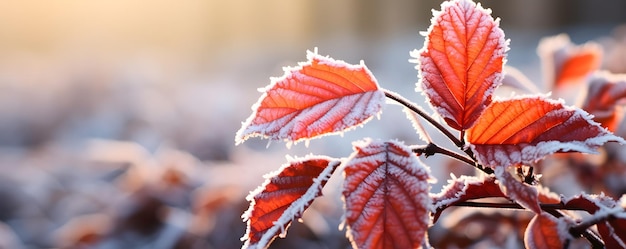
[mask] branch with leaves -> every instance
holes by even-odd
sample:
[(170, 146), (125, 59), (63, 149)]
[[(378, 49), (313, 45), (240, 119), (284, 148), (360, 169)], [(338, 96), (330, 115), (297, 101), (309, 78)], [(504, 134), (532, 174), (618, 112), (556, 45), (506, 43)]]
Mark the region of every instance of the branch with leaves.
[[(451, 206), (524, 209), (535, 213), (525, 232), (525, 245), (530, 248), (562, 248), (581, 235), (594, 247), (626, 248), (626, 214), (624, 203), (607, 197), (582, 194), (572, 198), (563, 198), (536, 184), (537, 178), (531, 165), (556, 152), (575, 152), (592, 153), (608, 142), (626, 143), (602, 125), (606, 125), (612, 130), (618, 117), (615, 106), (626, 94), (626, 76), (610, 77), (611, 83), (597, 78), (590, 95), (604, 97), (601, 102), (587, 102), (582, 109), (537, 93), (498, 99), (492, 94), (502, 83), (522, 82), (503, 73), (508, 43), (498, 21), (491, 16), (491, 11), (469, 0), (453, 0), (442, 3), (441, 11), (435, 12), (422, 49), (411, 52), (420, 80), (417, 85), (439, 118), (432, 117), (418, 105), (398, 94), (381, 88), (363, 62), (355, 65), (308, 52), (307, 61), (285, 70), (285, 75), (273, 79), (253, 108), (253, 112), (236, 134), (236, 144), (257, 136), (275, 140), (283, 140), (290, 144), (354, 129), (380, 114), (386, 97), (400, 103), (426, 142), (422, 145), (406, 145), (402, 142), (367, 139), (353, 143), (354, 152), (345, 158), (318, 156), (291, 159), (276, 172), (268, 176), (264, 184), (249, 195), (250, 208), (243, 216), (247, 224), (243, 248), (266, 248), (278, 236), (285, 233), (292, 221), (300, 217), (316, 198), (321, 196), (321, 190), (337, 168), (342, 168), (344, 177), (343, 192), (346, 233), (354, 248), (409, 248), (428, 247), (426, 237), (429, 226), (437, 221), (444, 210)], [(448, 156), (480, 170), (482, 175), (453, 177), (440, 193), (430, 193), (430, 169), (419, 160), (419, 156)], [(554, 78), (555, 84), (568, 84), (585, 79), (597, 67), (571, 53), (572, 62), (560, 67)], [(423, 119), (442, 133), (458, 148), (458, 152), (439, 146), (418, 122)], [(580, 221), (560, 210), (583, 210), (591, 214), (591, 218)], [(489, 197), (502, 198), (506, 203), (485, 203), (472, 201)], [(597, 225), (599, 237), (589, 229)], [(602, 114), (597, 121), (589, 112)]]

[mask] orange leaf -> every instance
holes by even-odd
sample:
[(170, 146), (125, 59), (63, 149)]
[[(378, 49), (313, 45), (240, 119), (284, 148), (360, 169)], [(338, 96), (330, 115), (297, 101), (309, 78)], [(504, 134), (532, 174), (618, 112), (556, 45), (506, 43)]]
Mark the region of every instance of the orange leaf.
[(594, 122), (589, 114), (579, 109), (564, 106), (562, 101), (555, 101), (536, 96), (537, 97), (523, 97), (493, 102), (481, 116), (475, 126), (467, 131), (467, 139), (481, 164), (491, 167), (502, 166), (508, 166), (520, 164), (529, 164), (556, 152), (567, 152), (571, 151), (593, 153), (596, 148), (609, 141), (614, 141), (622, 143), (626, 143), (622, 138), (614, 135)]
[(424, 48), (419, 51), (414, 51), (410, 54), (417, 59), (421, 80), (419, 87), (427, 97), (434, 108), (453, 129), (464, 130), (472, 126), (480, 114), (491, 101), (492, 93), (499, 84), (503, 76), (502, 72), (508, 43), (504, 38), (504, 33), (499, 27), (499, 21), (493, 19), (490, 15), (491, 11), (483, 8), (470, 0), (457, 0), (442, 3), (442, 11), (434, 13), (431, 26), (427, 32), (427, 38)]
[(557, 87), (580, 84), (594, 71), (599, 69), (601, 63), (602, 51), (598, 44), (591, 42), (581, 46), (578, 46), (572, 43), (567, 35), (563, 34), (543, 39), (538, 46), (538, 51), (544, 66), (544, 73), (547, 83)]
[(364, 123), (380, 113), (381, 107), (384, 102), (384, 94), (379, 88), (375, 79), (362, 62), (358, 65), (352, 65), (326, 57), (320, 56), (313, 52), (307, 54), (308, 61), (294, 68), (286, 68), (284, 76), (272, 79), (272, 83), (268, 86), (259, 100), (253, 107), (254, 111), (236, 134), (236, 144), (241, 143), (250, 137), (260, 136), (276, 140), (284, 140), (295, 142), (327, 134), (344, 131)]
[(585, 102), (583, 105), (583, 109), (593, 115), (595, 121), (600, 123), (609, 130), (614, 131), (623, 119), (625, 110), (622, 105), (626, 102), (626, 75), (614, 75), (607, 73), (594, 75), (590, 82), (588, 94)]
[(525, 246), (529, 249), (559, 249), (563, 248), (564, 242), (566, 238), (559, 233), (559, 229), (558, 222), (555, 218), (545, 213), (537, 215), (531, 220), (526, 229), (524, 237)]
[(580, 50), (576, 53), (572, 55), (564, 62), (560, 71), (556, 79), (557, 86), (565, 84), (569, 82), (574, 82), (583, 80), (586, 77), (592, 72), (598, 69), (600, 65), (600, 59), (601, 53), (598, 47), (588, 47)]
[(242, 248), (266, 248), (273, 240), (278, 235), (285, 232), (293, 220), (300, 218), (302, 214), (309, 206), (315, 198), (321, 195), (322, 188), (340, 162), (327, 157), (319, 156), (311, 156), (304, 158), (291, 160), (276, 172), (269, 176), (263, 185), (246, 197), (251, 203), (247, 212), (242, 216), (247, 223), (247, 231), (242, 239), (245, 243)]
[(430, 178), (428, 169), (421, 163), (411, 149), (398, 142), (374, 142), (367, 140), (353, 144), (356, 150), (346, 163), (345, 170), (345, 179), (343, 191), (346, 212), (345, 217), (348, 237), (351, 241), (353, 248), (419, 248), (424, 241), (429, 222), (430, 200), (428, 196), (430, 187), (428, 183)]

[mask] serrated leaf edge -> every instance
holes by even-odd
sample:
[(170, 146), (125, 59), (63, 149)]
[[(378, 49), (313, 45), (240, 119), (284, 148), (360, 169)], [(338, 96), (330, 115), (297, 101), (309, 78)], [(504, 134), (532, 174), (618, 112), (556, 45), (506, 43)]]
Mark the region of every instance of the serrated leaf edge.
[[(507, 53), (510, 49), (510, 39), (505, 39), (504, 31), (500, 27), (500, 17), (493, 18), (491, 9), (482, 7), (481, 3), (476, 3), (470, 0), (457, 0), (455, 1), (444, 1), (441, 5), (440, 10), (432, 10), (431, 24), (427, 30), (419, 33), (426, 38), (423, 48), (419, 49), (415, 49), (409, 52), (410, 56), (409, 62), (416, 64), (415, 68), (418, 72), (418, 78), (419, 80), (415, 88), (415, 92), (421, 92), (426, 99), (429, 99), (427, 92), (434, 90), (428, 89), (423, 89), (421, 82), (423, 81), (428, 73), (421, 70), (421, 66), (424, 62), (421, 54), (427, 51), (429, 42), (428, 37), (434, 28), (435, 24), (438, 23), (437, 19), (444, 13), (447, 8), (454, 7), (456, 1), (464, 5), (473, 5), (472, 8), (477, 11), (487, 15), (493, 19), (496, 29), (492, 32), (497, 32), (501, 33), (498, 43), (503, 45), (500, 50), (494, 50), (494, 56), (502, 56), (502, 71), (494, 73), (494, 83), (484, 92), (483, 101), (493, 96), (493, 94), (497, 88), (501, 85), (505, 76), (504, 67), (506, 66), (507, 58)], [(426, 101), (429, 106), (434, 110), (436, 110), (435, 115), (445, 118), (454, 117), (454, 114), (442, 107), (434, 106), (430, 101)], [(468, 128), (474, 125), (478, 121), (474, 121)], [(487, 106), (483, 104), (483, 112)]]
[[(252, 191), (249, 194), (246, 198), (246, 200), (251, 202), (249, 209), (244, 212), (241, 217), (247, 224), (246, 232), (243, 237), (240, 238), (241, 241), (245, 241), (241, 249), (254, 248), (266, 248), (272, 241), (275, 237), (276, 232), (280, 229), (280, 234), (285, 235), (290, 223), (298, 216), (302, 214), (305, 211), (306, 207), (299, 205), (294, 205), (302, 201), (308, 202), (315, 199), (322, 190), (322, 184), (329, 179), (336, 168), (341, 164), (341, 160), (336, 159), (324, 156), (308, 156), (303, 158), (295, 158), (291, 159), (278, 170), (268, 174), (264, 175), (265, 180), (263, 184)], [(313, 183), (302, 196), (292, 203), (283, 213), (278, 220), (274, 221), (274, 226), (265, 231), (258, 243), (254, 244), (249, 244), (248, 236), (250, 238), (250, 221), (249, 219), (254, 209), (254, 197), (260, 193), (262, 193), (266, 186), (271, 183), (271, 177), (275, 176), (287, 168), (293, 163), (306, 161), (313, 159), (324, 159), (329, 160), (328, 166), (321, 172), (319, 176), (313, 179)]]
[[(373, 98), (378, 98), (379, 105), (374, 107), (368, 106), (368, 110), (376, 107), (377, 111), (367, 111), (373, 114), (357, 124), (349, 126), (339, 131), (325, 133), (308, 138), (301, 138), (294, 140), (287, 138), (282, 138), (287, 144), (288, 149), (293, 144), (303, 141), (307, 143), (312, 139), (318, 138), (329, 135), (343, 134), (343, 132), (350, 131), (357, 127), (361, 127), (375, 116), (379, 118), (382, 111), (382, 105), (384, 102), (385, 96), (376, 79), (362, 59), (356, 66), (341, 60), (334, 59), (329, 56), (322, 56), (318, 54), (317, 47), (312, 51), (307, 49), (307, 61), (298, 63), (298, 65), (293, 67), (289, 66), (283, 67), (284, 74), (279, 77), (270, 77), (271, 84), (257, 90), (262, 93), (256, 103), (251, 106), (252, 114), (242, 124), (240, 129), (236, 132), (235, 139), (235, 145), (241, 144), (246, 140), (252, 137), (261, 137), (273, 140), (281, 140), (281, 138), (272, 139), (272, 137), (261, 131), (250, 131), (250, 126), (258, 113), (258, 109), (263, 101), (268, 96), (267, 92), (279, 83), (291, 76), (293, 72), (301, 70), (306, 66), (311, 65), (313, 61), (317, 59), (321, 65), (341, 64), (342, 67), (349, 69), (363, 69), (377, 86), (378, 90), (372, 92), (370, 101), (377, 101)], [(322, 101), (318, 105), (331, 100)]]
[[(543, 159), (547, 156), (557, 152), (579, 152), (593, 154), (597, 154), (596, 149), (608, 142), (616, 142), (620, 144), (626, 144), (624, 138), (617, 136), (597, 122), (593, 120), (594, 116), (581, 109), (574, 106), (566, 105), (563, 99), (554, 100), (549, 98), (544, 94), (534, 94), (530, 95), (520, 95), (509, 98), (496, 98), (492, 103), (499, 101), (505, 101), (529, 98), (538, 98), (552, 104), (561, 105), (564, 111), (572, 111), (574, 112), (568, 120), (578, 116), (587, 121), (589, 125), (599, 127), (603, 133), (602, 135), (589, 138), (583, 141), (571, 141), (567, 142), (555, 141), (543, 141), (533, 145), (522, 148), (521, 153), (521, 162), (509, 162), (508, 165), (492, 165), (488, 162), (485, 162), (483, 157), (476, 150), (477, 145), (469, 144), (470, 149), (477, 155), (477, 159), (480, 164), (490, 167), (494, 167), (504, 166), (506, 167), (518, 164), (532, 164)], [(523, 157), (529, 154), (532, 156)], [(493, 156), (498, 158), (498, 155)], [(545, 148), (549, 149), (544, 151)]]

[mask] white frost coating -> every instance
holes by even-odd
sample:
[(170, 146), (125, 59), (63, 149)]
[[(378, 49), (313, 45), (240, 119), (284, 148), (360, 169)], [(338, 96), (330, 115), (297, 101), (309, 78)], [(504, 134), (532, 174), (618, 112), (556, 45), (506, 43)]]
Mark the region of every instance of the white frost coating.
[[(378, 152), (374, 157), (364, 157), (367, 161), (371, 163), (370, 159), (380, 163), (391, 162), (396, 163), (395, 166), (404, 166), (410, 173), (426, 175), (429, 181), (433, 180), (430, 176), (430, 169), (422, 164), (418, 157), (413, 154), (410, 148), (403, 143), (395, 139), (390, 140), (386, 142), (376, 141), (367, 138), (363, 140), (354, 142), (352, 146), (358, 147), (367, 153), (371, 153)], [(391, 145), (401, 148), (401, 150), (411, 155), (407, 157), (393, 153), (385, 148)]]
[[(266, 248), (278, 233), (281, 237), (284, 236), (289, 225), (296, 217), (301, 215), (310, 204), (318, 195), (322, 191), (323, 183), (329, 179), (335, 168), (342, 162), (336, 159), (325, 156), (312, 156), (310, 155), (303, 158), (288, 158), (288, 163), (284, 164), (280, 169), (264, 176), (266, 180), (262, 185), (248, 195), (245, 199), (251, 202), (249, 209), (242, 215), (243, 221), (247, 223), (247, 231), (241, 240), (245, 242), (241, 249), (247, 249)], [(251, 235), (249, 219), (255, 206), (254, 197), (263, 192), (267, 185), (271, 183), (271, 178), (277, 176), (283, 171), (289, 167), (294, 163), (303, 162), (318, 159), (329, 160), (328, 166), (321, 172), (319, 176), (313, 179), (313, 183), (302, 196), (292, 203), (281, 215), (271, 228), (263, 232), (263, 235), (257, 244), (251, 244), (248, 239)]]
[(410, 55), (416, 59), (408, 61), (418, 64), (414, 67), (418, 70), (418, 77), (419, 81), (416, 83), (416, 87), (415, 91), (420, 92), (429, 99), (428, 103), (431, 108), (436, 111), (437, 115), (443, 118), (453, 118), (453, 113), (449, 110), (449, 106), (435, 106), (432, 104), (433, 102), (442, 104), (446, 102), (432, 87), (428, 87), (431, 83), (425, 80), (429, 76), (429, 71), (437, 70), (433, 65), (435, 64), (430, 57), (422, 57), (421, 53), (427, 49), (426, 44), (422, 50), (415, 50), (411, 51)]
[(431, 199), (436, 200), (436, 202), (431, 208), (431, 213), (436, 213), (438, 209), (448, 206), (453, 203), (461, 199), (461, 197), (465, 196), (467, 189), (472, 185), (479, 185), (483, 184), (485, 180), (484, 176), (477, 177), (475, 176), (469, 176), (463, 175), (459, 178), (452, 174), (451, 175), (451, 179), (447, 180), (448, 184), (442, 189), (440, 193), (430, 195)]
[(575, 223), (574, 219), (573, 221), (570, 216), (564, 216), (557, 219), (556, 217), (550, 215), (546, 215), (554, 219), (556, 219), (557, 225), (557, 231), (562, 241), (569, 240), (573, 240), (575, 239), (569, 232), (569, 230)]
[(563, 203), (567, 203), (573, 200), (578, 198), (582, 198), (589, 201), (599, 209), (590, 216), (583, 219), (580, 223), (597, 224), (602, 221), (609, 231), (608, 235), (610, 235), (622, 248), (626, 248), (626, 242), (621, 239), (614, 231), (615, 228), (610, 224), (612, 223), (606, 221), (608, 217), (612, 217), (620, 219), (626, 219), (625, 208), (622, 204), (622, 202), (625, 197), (623, 196), (619, 202), (615, 201), (610, 197), (606, 196), (602, 193), (599, 195), (591, 195), (583, 193), (584, 194), (563, 199)]
[(613, 239), (617, 241), (622, 247), (622, 248), (626, 248), (626, 244), (620, 237), (615, 234), (614, 230), (615, 228), (606, 220), (610, 220), (610, 217), (624, 219), (624, 208), (618, 206), (611, 208), (603, 207), (601, 206), (600, 210), (596, 211), (592, 216), (584, 218), (580, 223), (596, 224), (602, 221), (610, 231), (609, 233)]
[[(374, 92), (367, 92), (362, 94), (346, 96), (340, 99), (327, 101), (330, 108), (326, 108), (326, 104), (322, 103), (312, 107), (296, 117), (294, 121), (299, 125), (303, 125), (300, 121), (300, 117), (306, 118), (309, 117), (314, 117), (313, 113), (322, 114), (322, 116), (309, 125), (302, 127), (294, 128), (295, 132), (301, 128), (307, 130), (309, 134), (321, 128), (327, 127), (329, 123), (334, 122), (338, 117), (342, 117), (339, 121), (331, 125), (334, 129), (340, 130), (344, 127), (355, 127), (361, 124), (363, 122), (358, 122), (361, 117), (366, 116), (372, 117), (380, 111), (376, 109), (373, 109), (371, 105), (368, 104), (372, 102), (373, 98), (381, 97), (378, 91)], [(348, 109), (347, 106), (340, 104), (352, 105)], [(319, 105), (322, 110), (318, 110)], [(379, 102), (381, 100), (373, 100)], [(382, 97), (384, 98), (384, 93)]]
[[(626, 97), (624, 97), (626, 93), (626, 74), (612, 74), (606, 71), (601, 71), (592, 75), (589, 81), (589, 86), (587, 96), (582, 106), (585, 110), (591, 111), (594, 116), (604, 118), (609, 117), (615, 113), (616, 109), (616, 105), (626, 105)], [(609, 98), (613, 101), (602, 105), (593, 107), (593, 110), (589, 110), (589, 107), (594, 105), (598, 98)], [(601, 91), (606, 91), (603, 96)], [(606, 106), (608, 104), (611, 106)]]
[[(318, 55), (316, 48), (313, 52), (307, 51), (307, 62), (301, 62), (297, 67), (284, 67), (284, 76), (271, 78), (271, 84), (260, 90), (264, 93), (252, 107), (253, 112), (242, 125), (241, 129), (236, 133), (235, 140), (237, 145), (242, 143), (249, 138), (258, 136), (275, 140), (282, 140), (296, 143), (327, 135), (341, 134), (367, 122), (375, 116), (379, 116), (382, 110), (382, 106), (385, 102), (385, 96), (382, 90), (371, 91), (345, 96), (339, 98), (327, 100), (305, 109), (265, 123), (253, 124), (263, 100), (268, 96), (267, 92), (277, 87), (278, 84), (298, 74), (303, 67), (311, 65), (313, 61), (317, 60), (319, 65), (325, 65), (352, 70), (364, 71), (378, 88), (378, 83), (369, 69), (365, 66), (362, 60), (359, 65), (352, 65), (340, 60), (335, 60), (327, 56), (325, 57)], [(313, 125), (306, 125), (306, 120), (316, 120), (321, 117), (315, 125), (326, 125), (332, 116), (336, 117), (341, 114), (345, 114), (339, 123), (343, 125), (333, 125), (334, 132), (325, 133), (309, 138), (298, 138), (298, 131), (307, 130), (310, 135), (311, 131), (322, 129)], [(311, 77), (306, 80), (319, 80)]]
[(494, 102), (499, 101), (514, 100), (530, 98), (542, 99), (544, 101), (557, 105), (562, 105), (564, 108), (575, 109), (577, 108), (571, 106), (567, 106), (564, 100), (562, 99), (554, 99), (549, 97), (551, 97), (551, 93), (537, 93), (535, 94), (519, 94), (504, 98), (499, 96), (494, 96), (493, 100)]
[[(438, 93), (432, 85), (441, 82), (430, 82), (429, 78), (432, 73), (434, 78), (441, 81), (446, 84), (428, 49), (430, 42), (428, 35), (432, 33), (433, 29), (438, 25), (445, 26), (443, 30), (443, 35), (445, 40), (453, 40), (458, 36), (454, 33), (459, 30), (453, 30), (446, 25), (454, 25), (448, 23), (467, 23), (460, 32), (465, 32), (465, 27), (479, 23), (477, 28), (468, 41), (468, 43), (481, 43), (484, 36), (488, 37), (486, 44), (498, 44), (490, 57), (495, 58), (502, 56), (503, 66), (506, 62), (506, 53), (509, 49), (509, 40), (505, 39), (504, 32), (499, 26), (500, 18), (493, 19), (491, 16), (491, 9), (486, 9), (470, 0), (458, 0), (454, 1), (446, 1), (441, 4), (441, 11), (432, 10), (433, 16), (431, 19), (431, 25), (426, 32), (420, 33), (427, 37), (423, 48), (419, 50), (414, 50), (410, 52), (411, 59), (408, 61), (417, 64), (415, 67), (418, 71), (418, 80), (415, 91), (420, 92), (429, 99), (428, 104), (442, 117), (457, 122), (465, 122), (465, 120), (456, 120), (455, 115), (459, 115), (458, 111), (463, 111), (465, 103), (449, 103), (452, 92)], [(486, 107), (485, 103), (492, 96), (495, 90), (501, 83), (504, 77), (501, 69), (486, 78), (486, 80), (491, 82), (481, 99), (481, 107), (478, 109), (481, 113)], [(466, 55), (459, 52), (455, 49), (451, 49), (441, 53), (448, 53), (447, 57), (457, 57), (471, 59)], [(450, 13), (453, 9), (466, 14), (462, 18)], [(471, 127), (475, 121), (469, 120), (467, 124), (460, 123), (459, 125)], [(489, 31), (484, 28), (493, 25), (493, 28)], [(450, 105), (459, 105), (459, 107), (454, 107)], [(445, 99), (440, 94), (446, 95)], [(475, 20), (477, 15), (479, 20)]]
[(594, 73), (590, 79), (589, 95), (593, 96), (597, 95), (601, 88), (608, 84), (614, 84), (615, 88), (611, 89), (611, 93), (622, 93), (626, 91), (626, 74), (613, 74), (607, 71), (600, 71), (595, 73)]
[(567, 204), (569, 202), (575, 199), (582, 198), (591, 202), (597, 207), (601, 209), (610, 209), (616, 206), (617, 205), (616, 201), (611, 198), (612, 197), (607, 196), (603, 193), (598, 194), (600, 195), (582, 193), (581, 194), (567, 198), (562, 198), (562, 202)]

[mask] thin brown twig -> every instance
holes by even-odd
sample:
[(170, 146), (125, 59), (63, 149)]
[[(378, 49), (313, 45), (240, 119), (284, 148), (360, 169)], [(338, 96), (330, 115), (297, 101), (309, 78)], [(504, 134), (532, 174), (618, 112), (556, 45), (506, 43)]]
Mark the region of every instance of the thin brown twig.
[(418, 106), (413, 103), (409, 100), (394, 92), (384, 89), (383, 90), (385, 96), (401, 104), (419, 115), (427, 121), (445, 135), (451, 141), (458, 147), (461, 148), (464, 146), (463, 142), (458, 139), (448, 130), (438, 122), (431, 117), (423, 110)]
[[(577, 237), (581, 236), (588, 240), (594, 249), (605, 248), (605, 246), (599, 236), (586, 229), (597, 223), (591, 224), (584, 224), (580, 223), (585, 227), (580, 227), (576, 225), (570, 228), (569, 232), (572, 236)], [(456, 203), (452, 206), (468, 207), (487, 208), (494, 208), (513, 209), (524, 210), (525, 208), (518, 204), (514, 202), (504, 203), (496, 203), (480, 202), (467, 201), (463, 202)], [(567, 207), (561, 203), (556, 204), (540, 204), (541, 209), (547, 213), (557, 218), (566, 216), (558, 210), (563, 210), (584, 211), (583, 209)]]
[(386, 97), (391, 99), (399, 103), (420, 116), (436, 128), (441, 132), (451, 141), (459, 148), (461, 148), (472, 160), (477, 161), (473, 153), (470, 148), (465, 148), (465, 142), (463, 137), (464, 135), (464, 131), (461, 131), (460, 139), (456, 138), (451, 132), (438, 122), (431, 117), (423, 110), (417, 105), (413, 103), (409, 100), (396, 93), (386, 89), (382, 89)]
[[(424, 147), (415, 148), (412, 150), (416, 153), (421, 153), (427, 156), (433, 155), (439, 153), (456, 159), (471, 165), (488, 174), (493, 174), (492, 168), (486, 168), (477, 163), (476, 159), (470, 148), (464, 148), (465, 144), (464, 137), (464, 131), (461, 131), (460, 139), (456, 138), (451, 132), (430, 116), (418, 106), (396, 93), (383, 89), (385, 96), (399, 103), (419, 115), (445, 135), (451, 141), (458, 147), (462, 149), (469, 157), (469, 158), (444, 148), (440, 147), (433, 143), (431, 143)], [(584, 224), (584, 229), (575, 226), (569, 229), (569, 233), (575, 237), (583, 236), (589, 241), (594, 249), (599, 248), (606, 248), (601, 239), (595, 234), (586, 229), (592, 225)], [(516, 203), (493, 203), (471, 202), (465, 202), (455, 203), (454, 206), (494, 208), (526, 209)], [(559, 218), (565, 216), (558, 210), (577, 210), (565, 207), (563, 204), (540, 204), (541, 209), (547, 213)]]
[(458, 160), (476, 168), (487, 174), (492, 174), (494, 173), (493, 169), (485, 167), (479, 164), (473, 159), (454, 152), (447, 149), (439, 146), (433, 143), (431, 143), (425, 146), (417, 147), (413, 147), (413, 152), (423, 154), (427, 157), (436, 154), (442, 154)]

